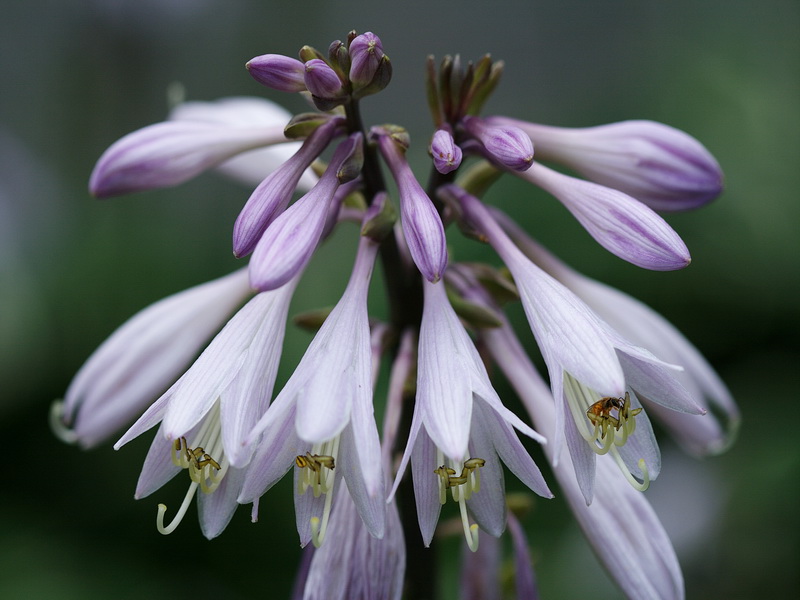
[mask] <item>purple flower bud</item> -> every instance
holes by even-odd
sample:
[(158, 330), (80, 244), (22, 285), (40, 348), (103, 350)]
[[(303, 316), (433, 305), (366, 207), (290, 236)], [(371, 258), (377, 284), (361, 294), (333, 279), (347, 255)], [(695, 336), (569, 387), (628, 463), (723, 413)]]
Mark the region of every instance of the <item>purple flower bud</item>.
[(329, 211), (329, 206), (340, 183), (339, 172), (352, 156), (358, 152), (362, 143), (362, 134), (353, 134), (338, 146), (327, 169), (315, 187), (286, 210), (268, 227), (254, 250), (249, 269), (251, 283), (254, 288), (264, 291), (275, 289), (282, 286), (306, 266), (320, 239)]
[(515, 171), (527, 171), (533, 162), (534, 150), (530, 137), (518, 127), (503, 125), (498, 126), (489, 124), (482, 118), (467, 116), (462, 121), (467, 133), (481, 143), (488, 158), (502, 166)]
[(372, 82), (384, 56), (383, 48), (380, 39), (373, 32), (367, 32), (354, 38), (349, 47), (349, 51), (351, 59), (350, 79), (355, 88), (364, 87)]
[(302, 175), (309, 166), (329, 144), (341, 123), (341, 119), (333, 119), (317, 128), (305, 141), (296, 154), (266, 178), (262, 182), (253, 192), (236, 220), (233, 236), (233, 249), (235, 257), (242, 257), (252, 252), (268, 225), (285, 210)]
[(599, 244), (620, 258), (643, 268), (662, 271), (685, 268), (691, 261), (688, 249), (676, 232), (654, 211), (626, 194), (604, 186), (564, 175), (537, 163), (529, 170), (518, 175), (553, 194), (573, 215)]
[(411, 255), (417, 267), (425, 278), (432, 282), (439, 281), (447, 265), (447, 249), (443, 225), (436, 208), (415, 178), (407, 162), (400, 146), (388, 132), (380, 128), (372, 128), (372, 135), (377, 138), (379, 150), (387, 163), (397, 184), (400, 197), (401, 221), (403, 232)]
[(562, 163), (595, 182), (617, 189), (632, 196), (656, 210), (677, 211), (693, 209), (710, 202), (721, 193), (723, 175), (717, 162), (704, 146), (684, 132), (660, 123), (649, 121), (625, 121), (596, 127), (575, 129), (551, 127), (499, 117), (486, 119), (491, 123), (520, 126), (535, 141), (539, 157)]
[(344, 92), (341, 81), (335, 70), (324, 61), (320, 59), (313, 59), (305, 63), (305, 84), (312, 95), (323, 100), (336, 100), (343, 96)]
[(433, 158), (434, 166), (439, 173), (446, 174), (451, 172), (458, 168), (462, 160), (462, 152), (458, 145), (456, 145), (452, 135), (447, 129), (439, 129), (434, 133), (430, 148), (430, 152)]
[(296, 59), (276, 54), (264, 54), (252, 59), (245, 65), (251, 76), (261, 84), (276, 90), (286, 92), (301, 92), (306, 90), (305, 75), (305, 67), (303, 63)]

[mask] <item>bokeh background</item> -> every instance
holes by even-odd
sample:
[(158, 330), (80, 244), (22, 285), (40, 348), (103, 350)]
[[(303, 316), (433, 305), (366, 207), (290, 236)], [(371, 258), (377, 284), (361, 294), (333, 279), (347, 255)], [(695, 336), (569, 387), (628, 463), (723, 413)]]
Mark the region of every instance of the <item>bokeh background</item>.
[[(667, 316), (712, 360), (740, 403), (744, 417), (739, 443), (724, 456), (697, 461), (683, 454), (663, 435), (664, 471), (647, 493), (670, 533), (684, 569), (688, 598), (784, 598), (800, 596), (797, 493), (800, 465), (798, 445), (798, 226), (800, 222), (800, 5), (796, 0), (734, 1), (659, 0), (459, 2), (284, 2), (261, 0), (0, 0), (0, 431), (3, 478), (0, 493), (0, 598), (287, 598), (299, 554), (288, 484), (283, 483), (262, 499), (260, 523), (250, 525), (248, 509), (240, 510), (223, 536), (209, 543), (199, 535), (194, 508), (174, 535), (161, 537), (153, 524), (158, 501), (177, 507), (186, 485), (175, 482), (151, 498), (133, 502), (132, 493), (149, 440), (141, 440), (116, 453), (108, 446), (87, 453), (60, 443), (51, 434), (46, 421), (51, 400), (62, 396), (73, 374), (98, 344), (131, 314), (159, 298), (236, 268), (230, 249), (231, 224), (250, 191), (210, 174), (177, 188), (106, 201), (93, 200), (86, 191), (88, 176), (101, 151), (123, 134), (165, 117), (169, 87), (179, 82), (190, 99), (207, 100), (234, 95), (264, 95), (296, 111), (304, 108), (300, 100), (263, 89), (246, 74), (244, 62), (267, 51), (294, 55), (303, 43), (323, 48), (352, 29), (377, 32), (393, 62), (395, 77), (386, 92), (363, 103), (366, 122), (399, 122), (411, 130), (413, 162), (424, 178), (429, 127), (421, 73), (426, 54), (458, 53), (472, 59), (487, 52), (506, 61), (506, 76), (485, 111), (564, 126), (583, 126), (633, 118), (656, 119), (690, 132), (715, 153), (727, 176), (723, 197), (698, 212), (667, 217), (692, 250), (693, 265), (678, 273), (648, 273), (621, 262), (595, 245), (557, 202), (514, 181), (501, 182), (490, 195), (576, 268), (634, 294)], [(535, 502), (525, 520), (543, 598), (617, 598), (620, 594), (600, 568), (561, 500)], [(334, 303), (343, 289), (352, 259), (352, 234), (331, 239), (324, 257), (315, 260), (295, 299), (295, 312)], [(457, 598), (459, 539), (444, 539), (437, 552), (444, 561), (441, 598)], [(309, 342), (309, 333), (290, 331), (282, 378)], [(455, 244), (459, 256), (472, 257), (474, 244)]]

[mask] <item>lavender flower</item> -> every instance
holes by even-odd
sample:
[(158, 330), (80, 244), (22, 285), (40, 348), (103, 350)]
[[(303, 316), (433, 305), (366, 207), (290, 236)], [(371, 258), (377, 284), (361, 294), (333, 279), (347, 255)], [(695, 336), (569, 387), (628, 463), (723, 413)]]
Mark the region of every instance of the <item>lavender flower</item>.
[[(90, 178), (89, 190), (94, 196), (102, 198), (128, 193), (177, 185), (192, 178), (210, 168), (215, 167), (236, 155), (253, 149), (288, 142), (282, 131), (286, 121), (276, 117), (267, 101), (228, 99), (218, 102), (219, 117), (216, 121), (185, 118), (154, 124), (127, 135), (114, 144), (101, 156)], [(258, 124), (252, 119), (246, 123), (231, 122), (230, 115), (244, 103), (251, 107), (257, 101), (268, 114), (267, 123)]]
[(349, 74), (349, 79), (354, 89), (354, 95), (359, 98), (379, 92), (387, 86), (392, 77), (392, 69), (389, 57), (385, 55), (381, 41), (373, 32), (367, 32), (355, 37), (351, 42), (348, 49), (351, 62)]
[[(547, 365), (557, 409), (555, 442), (556, 456), (565, 440), (577, 470), (577, 478), (588, 504), (592, 501), (595, 478), (596, 455), (610, 454), (633, 486), (644, 490), (660, 471), (660, 457), (653, 432), (637, 398), (637, 392), (669, 409), (692, 414), (703, 414), (703, 410), (672, 375), (673, 366), (663, 362), (644, 349), (633, 345), (604, 323), (572, 293), (529, 261), (495, 222), (489, 212), (478, 200), (454, 186), (448, 186), (445, 193), (458, 200), (470, 224), (486, 237), (510, 270), (519, 289), (527, 318)], [(567, 409), (572, 418), (565, 419)]]
[(257, 295), (234, 316), (184, 375), (154, 403), (115, 445), (116, 450), (156, 424), (162, 423), (153, 441), (138, 482), (135, 497), (142, 498), (157, 490), (184, 468), (188, 470), (192, 482), (174, 520), (168, 525), (164, 525), (165, 505), (159, 505), (157, 524), (160, 533), (170, 534), (181, 521), (198, 487), (203, 491), (199, 505), (201, 529), (209, 539), (219, 535), (229, 521), (237, 505), (236, 500), (243, 481), (243, 468), (251, 455), (245, 438), (269, 404), (281, 350), (288, 307), (297, 280), (278, 290)]
[[(545, 451), (564, 494), (585, 535), (611, 576), (629, 598), (648, 598), (679, 599), (684, 597), (683, 580), (674, 550), (660, 522), (645, 498), (628, 484), (608, 456), (602, 457), (597, 461), (597, 482), (593, 501), (590, 505), (586, 503), (569, 454), (552, 445), (546, 445)], [(538, 427), (550, 436), (557, 434), (558, 419), (549, 390), (528, 358), (507, 322), (500, 328), (483, 330), (482, 335), (490, 352), (522, 400)]]
[(221, 327), (225, 319), (250, 292), (246, 271), (240, 270), (230, 275), (189, 289), (161, 300), (140, 311), (112, 334), (92, 355), (75, 376), (66, 393), (64, 402), (53, 403), (52, 415), (53, 430), (65, 441), (78, 443), (85, 448), (94, 447), (144, 411), (162, 391), (177, 379), (181, 371), (209, 338)]
[(722, 173), (717, 162), (704, 146), (686, 133), (663, 124), (650, 121), (627, 121), (594, 127), (573, 129), (547, 126), (501, 117), (489, 117), (487, 121), (494, 124), (519, 127), (527, 133), (536, 145), (539, 158), (562, 163), (594, 181), (632, 196), (656, 210), (673, 211), (694, 209), (711, 201), (722, 192)]
[(394, 485), (394, 493), (407, 464), (411, 459), (419, 523), (425, 545), (430, 545), (441, 507), (445, 503), (448, 489), (459, 506), (466, 539), (470, 548), (476, 551), (478, 543), (477, 526), (468, 524), (467, 506), (482, 527), (496, 538), (505, 528), (505, 505), (501, 459), (516, 476), (540, 496), (552, 497), (538, 469), (513, 432), (512, 427), (543, 444), (545, 440), (506, 408), (492, 387), (481, 359), (448, 301), (443, 287), (425, 282), (425, 306), (420, 332), (416, 404), (407, 446)]
[(690, 451), (701, 455), (719, 453), (729, 446), (735, 437), (740, 418), (739, 411), (726, 386), (696, 348), (669, 322), (646, 305), (616, 289), (581, 275), (566, 265), (529, 237), (506, 216), (495, 210), (494, 215), (524, 253), (583, 300), (599, 316), (628, 339), (665, 360), (684, 367), (683, 371), (675, 372), (674, 376), (689, 393), (696, 403), (705, 409), (712, 407), (726, 418), (723, 424), (710, 413), (703, 418), (667, 410), (643, 397), (648, 412), (655, 413), (670, 430), (671, 434)]
[(295, 464), (295, 503), (298, 532), (303, 546), (311, 541), (318, 547), (324, 542), (332, 505), (333, 490), (337, 481), (343, 478), (369, 533), (378, 538), (383, 537), (385, 529), (385, 509), (379, 440), (374, 421), (372, 402), (370, 338), (366, 302), (368, 286), (378, 245), (368, 238), (362, 237), (357, 259), (346, 291), (315, 337), (298, 366), (269, 409), (249, 434), (247, 441), (258, 444), (239, 501), (250, 503), (264, 493)]

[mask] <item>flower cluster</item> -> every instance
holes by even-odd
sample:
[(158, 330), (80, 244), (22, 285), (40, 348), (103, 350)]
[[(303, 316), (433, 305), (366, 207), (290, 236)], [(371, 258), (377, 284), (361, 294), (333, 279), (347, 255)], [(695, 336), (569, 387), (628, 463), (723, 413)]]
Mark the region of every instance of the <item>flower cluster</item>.
[[(693, 453), (716, 453), (731, 443), (739, 413), (724, 385), (695, 348), (664, 319), (631, 297), (576, 273), (543, 248), (506, 215), (480, 199), (495, 179), (506, 172), (542, 188), (562, 202), (600, 246), (630, 263), (652, 270), (679, 270), (691, 262), (685, 243), (656, 211), (685, 210), (706, 204), (721, 192), (722, 173), (712, 156), (691, 136), (656, 122), (632, 121), (585, 129), (562, 129), (479, 113), (501, 78), (502, 64), (487, 57), (464, 65), (458, 56), (427, 62), (428, 100), (435, 127), (428, 146), (433, 170), (424, 189), (405, 159), (412, 142), (405, 128), (389, 124), (364, 127), (358, 103), (388, 86), (393, 67), (375, 33), (350, 34), (323, 53), (304, 45), (297, 59), (271, 53), (248, 61), (249, 75), (269, 89), (306, 96), (313, 110), (293, 116), (266, 100), (239, 98), (180, 104), (167, 120), (127, 135), (105, 151), (91, 175), (90, 191), (102, 198), (178, 184), (213, 168), (256, 186), (233, 225), (233, 254), (250, 259), (246, 269), (167, 298), (135, 315), (92, 355), (50, 414), (55, 432), (66, 441), (91, 448), (129, 424), (115, 448), (158, 426), (136, 488), (137, 499), (150, 495), (186, 468), (190, 479), (186, 498), (168, 525), (165, 505), (158, 505), (157, 529), (167, 535), (177, 527), (196, 495), (202, 533), (211, 539), (223, 531), (240, 503), (252, 503), (255, 521), (260, 497), (292, 470), (299, 542), (319, 548), (300, 570), (304, 598), (399, 597), (403, 593), (406, 541), (395, 500), (410, 462), (421, 540), (431, 545), (444, 504), (454, 502), (469, 550), (478, 551), (480, 529), (496, 539), (509, 527), (517, 553), (519, 597), (533, 597), (535, 582), (521, 528), (506, 506), (503, 465), (538, 496), (554, 496), (518, 434), (540, 443), (575, 516), (620, 586), (631, 598), (682, 596), (682, 578), (670, 543), (642, 493), (660, 473), (660, 455), (649, 417), (655, 417)], [(346, 221), (360, 223), (360, 239), (348, 285), (337, 305), (325, 316), (298, 367), (273, 399), (290, 301), (312, 255), (333, 231)], [(511, 276), (487, 264), (453, 262), (445, 233), (451, 224), (491, 246)], [(549, 387), (540, 379), (503, 313), (503, 303), (520, 300), (549, 374)], [(539, 432), (505, 406), (486, 369), (493, 362), (504, 372), (522, 400)], [(383, 319), (368, 314), (367, 301), (376, 261), (381, 261), (389, 310)], [(386, 356), (392, 363), (381, 434), (374, 416), (379, 370)], [(562, 164), (587, 179), (576, 178), (544, 165), (541, 160)], [(395, 183), (397, 206), (390, 197), (384, 167)], [(485, 562), (471, 561), (470, 578)]]

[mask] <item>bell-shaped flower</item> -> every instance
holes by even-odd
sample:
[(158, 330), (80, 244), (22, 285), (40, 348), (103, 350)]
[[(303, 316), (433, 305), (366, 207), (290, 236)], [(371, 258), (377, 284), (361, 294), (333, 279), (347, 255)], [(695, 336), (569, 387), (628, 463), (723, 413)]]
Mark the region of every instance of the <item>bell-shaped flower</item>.
[[(592, 504), (587, 506), (569, 454), (548, 444), (544, 449), (562, 491), (584, 534), (610, 575), (628, 598), (680, 599), (684, 597), (683, 577), (672, 545), (664, 529), (645, 496), (630, 487), (609, 456), (600, 457), (597, 462), (597, 481)], [(546, 385), (527, 356), (508, 323), (502, 327), (484, 330), (481, 336), (487, 348), (525, 405), (538, 429), (549, 436), (555, 435), (558, 425), (553, 400)]]
[(656, 210), (667, 211), (689, 210), (706, 204), (722, 193), (723, 175), (717, 161), (701, 143), (686, 133), (658, 122), (639, 120), (626, 121), (588, 128), (564, 128), (540, 125), (502, 117), (491, 117), (486, 120), (491, 123), (516, 126), (524, 130), (536, 145), (539, 160), (551, 160), (565, 165), (597, 183), (616, 189), (637, 199)]
[(523, 173), (517, 173), (520, 177), (546, 190), (558, 199), (573, 215), (596, 241), (610, 252), (626, 261), (643, 268), (660, 271), (682, 269), (691, 262), (689, 251), (683, 241), (664, 219), (648, 207), (625, 193), (605, 186), (568, 176), (548, 168), (538, 162)]
[(702, 418), (692, 415), (668, 410), (641, 397), (648, 411), (658, 416), (676, 440), (691, 452), (701, 455), (719, 453), (728, 447), (735, 437), (740, 420), (740, 413), (728, 389), (700, 352), (666, 319), (641, 302), (618, 290), (583, 275), (570, 268), (532, 239), (508, 217), (495, 211), (498, 221), (525, 254), (579, 297), (601, 318), (630, 341), (649, 350), (664, 361), (683, 366), (683, 371), (675, 372), (674, 376), (689, 393), (697, 404), (711, 412)]
[(396, 503), (391, 503), (387, 508), (385, 533), (382, 539), (374, 538), (367, 530), (346, 487), (339, 487), (328, 530), (328, 541), (314, 552), (304, 586), (302, 600), (349, 600), (354, 598), (400, 600), (403, 592), (406, 557), (406, 552), (402, 527)]
[(153, 441), (138, 482), (135, 497), (142, 498), (157, 490), (184, 468), (188, 469), (192, 482), (177, 515), (169, 525), (164, 525), (165, 505), (159, 505), (157, 524), (160, 533), (170, 534), (181, 521), (198, 488), (204, 492), (199, 500), (201, 530), (209, 539), (219, 534), (233, 515), (243, 480), (243, 470), (252, 454), (246, 436), (267, 408), (276, 376), (282, 345), (288, 308), (297, 279), (280, 289), (258, 294), (233, 317), (184, 375), (154, 403), (115, 445), (117, 449), (157, 424), (162, 423)]
[(480, 144), (484, 155), (493, 162), (512, 171), (519, 172), (528, 170), (532, 166), (534, 155), (534, 148), (529, 136), (519, 128), (511, 125), (494, 125), (479, 117), (467, 116), (462, 119), (461, 123), (469, 136)]
[(515, 434), (513, 428), (542, 443), (544, 439), (506, 408), (493, 388), (480, 356), (449, 302), (443, 286), (423, 282), (425, 297), (418, 352), (417, 397), (405, 454), (399, 467), (392, 494), (397, 487), (407, 464), (411, 459), (419, 523), (425, 545), (431, 542), (441, 509), (449, 492), (459, 507), (466, 540), (472, 550), (478, 549), (478, 525), (470, 525), (467, 514), (468, 508), (482, 528), (497, 538), (505, 528), (506, 508), (501, 460), (524, 483), (539, 495), (552, 497), (539, 470)]
[(296, 93), (306, 91), (305, 76), (305, 66), (301, 61), (283, 55), (273, 54), (266, 54), (255, 57), (246, 63), (246, 67), (253, 78), (263, 85), (279, 91)]
[(251, 253), (266, 229), (272, 221), (285, 210), (304, 173), (325, 149), (334, 137), (344, 121), (339, 118), (332, 118), (315, 129), (294, 155), (268, 175), (253, 192), (235, 222), (233, 236), (233, 249), (235, 257), (241, 257)]
[(455, 144), (452, 133), (446, 129), (438, 129), (433, 136), (429, 150), (434, 162), (434, 166), (439, 173), (446, 174), (452, 172), (460, 166), (463, 155), (462, 151), (459, 146)]
[(634, 345), (606, 324), (573, 293), (534, 264), (515, 246), (482, 203), (456, 186), (448, 186), (447, 194), (458, 200), (469, 224), (486, 238), (510, 270), (518, 287), (524, 310), (548, 369), (556, 408), (555, 453), (566, 442), (576, 468), (577, 478), (588, 504), (592, 501), (597, 455), (610, 454), (634, 487), (644, 490), (660, 471), (660, 455), (653, 431), (638, 399), (638, 394), (671, 410), (697, 415), (705, 412), (674, 377), (675, 366), (664, 362), (645, 349)]
[(379, 538), (384, 535), (386, 513), (380, 446), (374, 418), (372, 400), (370, 331), (367, 308), (367, 295), (378, 244), (362, 236), (353, 272), (343, 296), (323, 323), (294, 372), (269, 409), (247, 437), (256, 447), (239, 500), (244, 503), (256, 500), (295, 466), (295, 504), (298, 533), (303, 547), (311, 540), (318, 548), (325, 540), (336, 485), (342, 478), (370, 535)]
[[(89, 189), (94, 196), (102, 198), (128, 193), (177, 185), (244, 152), (254, 149), (288, 142), (283, 132), (284, 127), (291, 116), (284, 110), (265, 100), (241, 98), (227, 98), (214, 103), (189, 103), (176, 108), (170, 121), (154, 124), (129, 134), (116, 142), (101, 156), (91, 175)], [(273, 169), (296, 150), (295, 144), (279, 161), (272, 163)]]
[(439, 213), (414, 176), (406, 160), (404, 147), (407, 147), (407, 136), (402, 132), (393, 132), (387, 128), (373, 127), (371, 133), (372, 138), (377, 141), (379, 150), (390, 170), (397, 185), (400, 198), (401, 223), (406, 243), (416, 266), (428, 281), (435, 282), (439, 280), (447, 266), (447, 250), (444, 229)]
[(317, 246), (323, 233), (330, 206), (339, 185), (355, 178), (360, 170), (362, 156), (362, 135), (356, 132), (339, 144), (325, 172), (313, 189), (280, 214), (267, 228), (255, 248), (250, 264), (250, 275), (252, 287), (262, 290), (270, 290), (281, 286), (306, 266)]
[(73, 379), (62, 402), (54, 403), (51, 416), (54, 430), (62, 440), (87, 448), (94, 447), (140, 415), (166, 388), (172, 384), (212, 335), (219, 330), (228, 316), (251, 292), (248, 281), (245, 269), (165, 298), (138, 312), (111, 335), (89, 358)]

